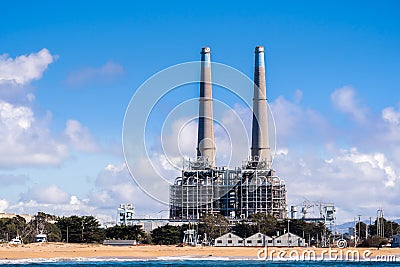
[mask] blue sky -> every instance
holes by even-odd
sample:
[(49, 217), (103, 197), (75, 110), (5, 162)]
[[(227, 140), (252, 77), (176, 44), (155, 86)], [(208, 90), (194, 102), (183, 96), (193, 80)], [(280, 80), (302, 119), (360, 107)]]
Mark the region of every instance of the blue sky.
[[(309, 1), (213, 2), (163, 1), (152, 3), (125, 1), (3, 1), (0, 20), (0, 95), (2, 114), (0, 147), (4, 156), (0, 157), (0, 211), (33, 213), (39, 210), (61, 214), (90, 212), (110, 221), (116, 214), (114, 206), (125, 201), (136, 204), (138, 214), (154, 214), (166, 208), (142, 194), (126, 173), (121, 145), (121, 134), (125, 111), (136, 89), (152, 75), (172, 65), (200, 59), (200, 47), (211, 46), (212, 60), (230, 65), (252, 78), (254, 46), (265, 45), (269, 102), (277, 120), (278, 152), (275, 168), (288, 184), (288, 200), (293, 204), (299, 204), (304, 197), (337, 203), (339, 219), (346, 220), (357, 214), (373, 215), (381, 204), (389, 217), (399, 217), (394, 211), (400, 207), (399, 199), (394, 197), (400, 188), (400, 112), (399, 108), (400, 98), (400, 4), (396, 1)], [(183, 97), (196, 98), (196, 87), (191, 86)], [(33, 55), (21, 64), (30, 68), (23, 68), (18, 62), (24, 56)], [(47, 156), (43, 160), (33, 157), (38, 153)], [(160, 128), (156, 118), (154, 128)], [(188, 152), (194, 140), (188, 142)], [(224, 94), (215, 92), (223, 100)], [(21, 159), (23, 153), (29, 159)], [(361, 201), (354, 206), (355, 199)], [(393, 181), (389, 186), (384, 182)]]

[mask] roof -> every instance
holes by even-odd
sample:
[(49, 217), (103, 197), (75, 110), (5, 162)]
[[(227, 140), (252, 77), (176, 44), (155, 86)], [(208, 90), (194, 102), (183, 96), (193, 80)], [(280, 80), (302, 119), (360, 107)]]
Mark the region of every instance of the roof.
[(303, 239), (303, 238), (293, 233), (289, 232), (286, 233), (276, 238), (278, 238), (288, 237), (289, 233), (291, 238), (295, 237), (296, 239), (296, 237), (299, 238)]
[(234, 238), (243, 239), (243, 238), (233, 233), (227, 233), (223, 235), (215, 239), (231, 238)]
[(264, 237), (264, 235), (266, 239), (272, 239), (271, 237), (260, 232), (259, 232), (255, 234), (253, 234), (253, 235), (246, 238), (246, 239), (250, 239)]

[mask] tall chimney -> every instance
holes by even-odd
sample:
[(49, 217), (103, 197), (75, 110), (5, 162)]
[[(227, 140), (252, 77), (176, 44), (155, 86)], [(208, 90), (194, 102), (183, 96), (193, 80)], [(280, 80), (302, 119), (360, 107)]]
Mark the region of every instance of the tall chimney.
[(252, 128), (252, 140), (251, 155), (254, 160), (257, 156), (261, 160), (266, 160), (270, 165), (271, 159), (269, 143), (268, 126), (267, 100), (266, 89), (265, 67), (264, 58), (264, 46), (257, 46), (255, 49), (255, 58), (254, 81), (253, 115)]
[(210, 47), (203, 47), (201, 53), (201, 72), (200, 83), (199, 116), (198, 133), (198, 137), (197, 156), (208, 160), (210, 164), (209, 167), (215, 167), (215, 149), (214, 138), (213, 115), (212, 90), (211, 73)]

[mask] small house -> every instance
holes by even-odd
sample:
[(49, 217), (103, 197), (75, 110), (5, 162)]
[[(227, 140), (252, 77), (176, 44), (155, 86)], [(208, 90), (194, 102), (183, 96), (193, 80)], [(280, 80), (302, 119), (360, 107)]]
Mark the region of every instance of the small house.
[(274, 239), (274, 246), (281, 247), (301, 247), (306, 245), (305, 241), (306, 240), (292, 233), (288, 232)]
[(244, 246), (272, 246), (273, 244), (273, 239), (270, 237), (259, 232), (247, 238), (245, 238), (244, 242)]
[(222, 236), (215, 239), (215, 241), (214, 245), (217, 246), (221, 247), (222, 246), (243, 246), (244, 244), (244, 239), (232, 233), (228, 233), (223, 235)]

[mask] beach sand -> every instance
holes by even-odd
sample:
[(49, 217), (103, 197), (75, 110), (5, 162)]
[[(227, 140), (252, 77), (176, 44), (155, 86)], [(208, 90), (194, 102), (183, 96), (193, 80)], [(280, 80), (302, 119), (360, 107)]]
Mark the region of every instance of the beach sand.
[[(60, 243), (33, 243), (24, 245), (12, 245), (4, 244), (0, 245), (0, 259), (4, 260), (17, 259), (48, 259), (55, 258), (62, 259), (85, 258), (119, 258), (142, 259), (154, 259), (166, 257), (197, 257), (201, 258), (218, 257), (252, 259), (257, 259), (259, 254), (262, 258), (267, 254), (269, 258), (272, 254), (276, 260), (278, 256), (285, 257), (296, 256), (297, 252), (299, 256), (306, 250), (313, 250), (319, 258), (322, 253), (325, 257), (329, 257), (329, 249), (325, 249), (319, 248), (279, 248), (269, 247), (267, 253), (263, 247), (187, 247), (165, 246), (152, 245), (126, 246), (108, 246), (97, 244), (82, 244)], [(362, 258), (363, 253), (367, 253), (369, 258), (373, 259), (384, 256), (395, 256), (397, 261), (400, 261), (400, 248), (382, 248), (378, 250), (375, 248), (349, 248), (344, 250), (336, 249), (331, 251), (333, 256), (340, 256), (340, 254), (345, 255), (350, 250), (354, 252), (356, 249)]]

